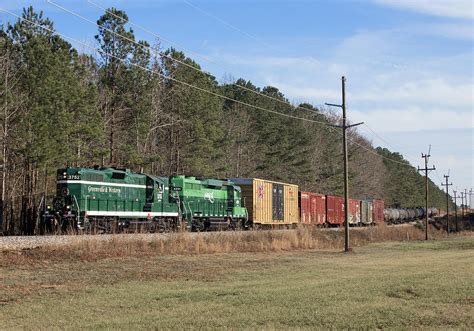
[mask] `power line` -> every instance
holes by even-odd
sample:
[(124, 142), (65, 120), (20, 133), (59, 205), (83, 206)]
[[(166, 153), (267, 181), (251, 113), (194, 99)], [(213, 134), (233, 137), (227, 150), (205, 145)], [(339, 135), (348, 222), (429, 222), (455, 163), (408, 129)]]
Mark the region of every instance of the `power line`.
[(191, 50), (181, 45), (180, 44), (162, 36), (144, 27), (129, 20), (124, 19), (124, 18), (119, 16), (91, 0), (87, 0), (88, 3), (98, 8), (115, 17), (120, 19), (124, 22), (129, 24), (151, 35), (172, 45), (178, 46), (180, 48), (186, 51), (199, 57), (204, 60), (212, 63), (217, 64), (216, 62), (209, 58), (197, 52)]
[(230, 28), (240, 33), (241, 33), (259, 43), (263, 45), (267, 48), (274, 49), (274, 47), (270, 45), (263, 42), (256, 37), (246, 32), (241, 29), (222, 19), (208, 12), (197, 6), (186, 0), (183, 0), (184, 3), (207, 16), (212, 18), (216, 20)]
[[(287, 114), (250, 104), (246, 102), (231, 98), (223, 95), (179, 80), (134, 63), (129, 64), (160, 76), (183, 85), (209, 94), (223, 99), (256, 109), (264, 111), (288, 118), (300, 120), (312, 123), (316, 123), (325, 125), (331, 130), (336, 131), (337, 133), (342, 135), (343, 133), (334, 128), (333, 125), (329, 124), (326, 122), (309, 119)], [(3, 11), (22, 20), (55, 34), (73, 41), (95, 51), (114, 58), (124, 63), (126, 61), (114, 55), (89, 45), (76, 39), (43, 26), (20, 16), (7, 10), (0, 8)], [(375, 155), (392, 162), (402, 165), (412, 167), (410, 164), (404, 163), (379, 154), (375, 151), (347, 137), (348, 141), (358, 146)], [(308, 108), (300, 107), (296, 107), (312, 111), (314, 113), (316, 112)], [(278, 101), (286, 103), (286, 102), (280, 100)], [(47, 1), (53, 4), (50, 0)], [(195, 69), (197, 68), (193, 67), (191, 68)], [(91, 22), (95, 24), (97, 23)]]
[[(152, 70), (149, 68), (139, 65), (135, 63), (128, 63), (131, 65), (144, 70), (148, 71), (153, 74), (159, 75), (163, 78), (179, 83), (183, 85), (214, 96), (246, 106), (278, 115), (283, 117), (295, 119), (304, 121), (314, 123), (322, 124), (327, 126), (331, 125), (326, 122), (313, 120), (279, 112), (254, 105), (250, 104), (246, 102), (231, 98), (215, 92), (211, 91), (205, 89), (191, 84)], [(116, 59), (124, 63), (127, 61), (118, 57), (102, 50), (89, 45), (76, 39), (55, 31), (30, 20), (24, 18), (16, 14), (2, 8), (0, 10), (5, 12), (20, 19), (43, 29), (57, 35), (67, 39), (71, 40), (97, 52), (98, 52)]]
[[(157, 51), (149, 46), (142, 45), (134, 40), (124, 36), (100, 25), (68, 9), (57, 4), (50, 0), (47, 1), (49, 3), (64, 11), (65, 11), (79, 18), (95, 25), (100, 28), (108, 31), (141, 47), (145, 47), (161, 55), (169, 58), (194, 70), (198, 71), (206, 75), (211, 75), (203, 71), (198, 68), (176, 59), (167, 54)], [(285, 101), (272, 97), (237, 84), (233, 83), (235, 86), (270, 99), (286, 104), (294, 108), (307, 110), (315, 113), (316, 111), (312, 109), (299, 106), (295, 106)], [(403, 165), (408, 165), (403, 163), (381, 155), (352, 140), (347, 138), (348, 141), (376, 155), (396, 163)], [(106, 9), (104, 10), (108, 13), (122, 20), (138, 27), (135, 23), (125, 19)], [(311, 122), (327, 125), (331, 129), (342, 135), (342, 133), (335, 129), (328, 123), (319, 121), (311, 120)], [(245, 103), (232, 99), (235, 101), (245, 105)], [(95, 5), (93, 1), (88, 0), (88, 2)], [(304, 118), (294, 117), (293, 118), (303, 119)], [(219, 96), (227, 98), (226, 97), (219, 94)], [(260, 109), (262, 107), (254, 106)], [(279, 111), (275, 113), (282, 114)], [(96, 7), (103, 9), (101, 6)], [(205, 90), (209, 93), (212, 91)], [(143, 69), (149, 70), (147, 67)], [(201, 89), (203, 88), (195, 87)], [(191, 6), (195, 5), (190, 4)]]
[[(214, 15), (195, 5), (186, 0), (182, 0), (187, 4), (193, 8), (207, 16), (208, 16), (233, 29), (254, 40), (258, 43), (267, 48), (272, 49), (278, 49), (270, 45), (265, 43), (260, 40), (256, 37), (250, 34), (222, 19)], [(403, 163), (384, 156), (379, 154), (373, 150), (369, 149), (366, 147), (354, 141), (349, 138), (347, 138), (348, 141), (380, 157), (398, 164), (413, 167), (409, 164)], [(304, 107), (298, 107), (303, 109), (310, 110)], [(343, 134), (341, 132), (337, 131), (339, 134)], [(333, 131), (335, 129), (330, 127)]]
[[(52, 1), (53, 0), (47, 0), (48, 3), (60, 9), (85, 21), (95, 25), (101, 29), (105, 30), (115, 35), (135, 44), (136, 45), (150, 50), (156, 54), (160, 55), (185, 66), (189, 68), (199, 72), (207, 76), (213, 76), (209, 73), (208, 73), (201, 69), (182, 61), (175, 58), (170, 54), (166, 54), (153, 48), (149, 46), (144, 45), (134, 40), (122, 35), (99, 24), (90, 20), (83, 16)], [(232, 85), (233, 85), (239, 88), (264, 97), (281, 103), (289, 106), (296, 109), (301, 109), (313, 112), (313, 113), (318, 112), (313, 109), (305, 107), (292, 105), (292, 104), (288, 102), (271, 96), (233, 82)], [(89, 3), (101, 9), (105, 10), (105, 12), (117, 18), (122, 20), (122, 21), (138, 28), (160, 39), (160, 36), (149, 30), (135, 23), (125, 19), (108, 10), (100, 6), (89, 0), (88, 1)], [(207, 60), (206, 58), (202, 57), (203, 59)], [(171, 43), (168, 39), (167, 41)]]
[[(404, 149), (399, 147), (401, 146), (395, 146), (389, 142), (381, 136), (366, 123), (364, 123), (364, 126), (377, 137), (383, 142), (387, 144), (389, 146), (393, 148), (393, 150), (399, 150)], [(412, 159), (407, 157), (408, 160), (414, 163), (417, 163), (412, 160)]]

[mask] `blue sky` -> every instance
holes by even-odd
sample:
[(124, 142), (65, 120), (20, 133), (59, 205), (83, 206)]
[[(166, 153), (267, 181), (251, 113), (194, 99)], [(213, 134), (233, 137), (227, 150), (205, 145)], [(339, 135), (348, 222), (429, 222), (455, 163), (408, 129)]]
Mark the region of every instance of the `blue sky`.
[[(115, 6), (126, 11), (130, 20), (173, 42), (160, 41), (164, 48), (174, 45), (196, 60), (203, 68), (222, 80), (227, 76), (247, 78), (260, 86), (271, 85), (278, 87), (293, 102), (307, 101), (319, 106), (325, 102), (340, 103), (340, 76), (347, 76), (347, 97), (349, 117), (354, 121), (364, 121), (371, 128), (361, 127), (360, 132), (376, 144), (400, 151), (416, 166), (423, 163), (420, 155), (432, 144), (432, 161), (438, 170), (430, 176), (438, 184), (444, 173), (450, 172), (452, 181), (459, 189), (474, 188), (474, 121), (473, 114), (474, 74), (473, 55), (474, 25), (474, 9), (472, 0), (373, 0), (359, 1), (339, 0), (292, 1), (276, 0), (207, 0), (109, 1), (91, 0), (105, 7)], [(54, 20), (57, 31), (93, 45), (97, 27), (65, 12), (44, 1), (0, 0), (0, 7), (20, 14), (21, 7), (31, 4)], [(101, 10), (84, 0), (53, 0), (59, 4), (94, 21), (102, 14)], [(154, 43), (154, 36), (135, 28), (136, 37)], [(1, 23), (12, 18), (6, 14), (0, 13)], [(85, 47), (73, 42), (78, 49), (89, 51)], [(374, 130), (383, 140), (379, 139), (370, 129)]]

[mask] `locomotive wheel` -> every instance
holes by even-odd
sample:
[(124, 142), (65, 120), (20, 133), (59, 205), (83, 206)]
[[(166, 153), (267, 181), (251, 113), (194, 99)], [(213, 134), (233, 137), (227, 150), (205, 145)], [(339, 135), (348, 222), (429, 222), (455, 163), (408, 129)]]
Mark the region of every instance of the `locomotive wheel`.
[(204, 220), (198, 219), (193, 219), (192, 222), (191, 231), (194, 232), (201, 232), (205, 230), (205, 225), (203, 221)]
[(110, 230), (106, 233), (110, 233), (114, 234), (119, 232), (119, 226), (118, 221), (116, 218), (115, 220), (109, 221), (108, 230)]
[(164, 233), (169, 232), (171, 231), (171, 227), (170, 222), (168, 219), (158, 219), (157, 222), (157, 228), (159, 233)]

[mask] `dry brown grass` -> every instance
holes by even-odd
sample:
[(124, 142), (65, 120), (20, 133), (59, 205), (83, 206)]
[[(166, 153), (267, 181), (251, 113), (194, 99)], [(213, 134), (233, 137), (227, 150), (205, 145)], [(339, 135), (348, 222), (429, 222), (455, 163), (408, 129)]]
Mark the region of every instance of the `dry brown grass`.
[[(342, 250), (344, 246), (344, 229), (321, 229), (309, 227), (300, 227), (294, 230), (253, 231), (241, 232), (221, 232), (194, 234), (190, 233), (173, 233), (166, 236), (140, 237), (129, 235), (113, 237), (109, 240), (105, 240), (99, 236), (75, 242), (65, 246), (46, 246), (20, 252), (4, 252), (0, 264), (4, 263), (17, 265), (25, 263), (37, 263), (64, 259), (93, 260), (99, 260), (104, 258), (132, 256), (171, 255), (190, 255), (241, 252), (272, 252), (311, 249), (323, 249)], [(424, 236), (424, 231), (412, 225), (402, 226), (392, 226), (380, 225), (376, 227), (351, 229), (350, 240), (351, 247), (359, 247), (372, 242), (422, 240)], [(446, 234), (433, 228), (430, 231), (430, 238), (435, 239), (444, 238)], [(464, 237), (467, 232), (463, 232)]]

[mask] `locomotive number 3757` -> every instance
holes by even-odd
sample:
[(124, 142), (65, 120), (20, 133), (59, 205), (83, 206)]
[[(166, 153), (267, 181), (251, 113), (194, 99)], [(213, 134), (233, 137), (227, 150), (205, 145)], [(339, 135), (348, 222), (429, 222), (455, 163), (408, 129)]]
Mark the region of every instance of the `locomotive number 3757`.
[(67, 177), (62, 176), (64, 175), (58, 175), (58, 180), (80, 180), (81, 178), (82, 177), (78, 174), (70, 174), (68, 175), (67, 176)]

